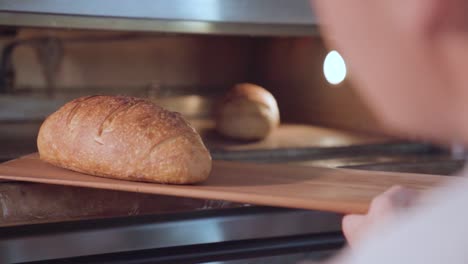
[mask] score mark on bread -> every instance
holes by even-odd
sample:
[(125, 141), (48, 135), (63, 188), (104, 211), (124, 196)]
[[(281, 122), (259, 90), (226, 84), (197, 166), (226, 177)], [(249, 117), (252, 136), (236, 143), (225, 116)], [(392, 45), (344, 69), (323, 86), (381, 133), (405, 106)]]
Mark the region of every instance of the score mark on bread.
[(202, 182), (209, 176), (211, 169), (211, 156), (195, 129), (178, 113), (168, 111), (146, 100), (132, 97), (120, 96), (89, 96), (76, 99), (66, 104), (46, 119), (40, 129), (37, 141), (40, 157), (43, 160), (57, 166), (80, 172), (98, 176), (128, 180), (174, 184), (190, 184)]

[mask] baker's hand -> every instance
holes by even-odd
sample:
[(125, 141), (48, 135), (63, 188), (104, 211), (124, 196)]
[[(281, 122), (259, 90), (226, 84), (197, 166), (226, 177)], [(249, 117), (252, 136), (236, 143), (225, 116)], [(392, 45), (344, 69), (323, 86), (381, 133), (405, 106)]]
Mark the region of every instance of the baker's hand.
[(415, 190), (404, 188), (399, 186), (395, 186), (373, 199), (367, 214), (363, 215), (348, 215), (343, 218), (342, 224), (342, 228), (349, 245), (351, 246), (372, 227), (393, 216), (396, 212), (410, 207), (414, 204), (418, 197), (418, 192)]

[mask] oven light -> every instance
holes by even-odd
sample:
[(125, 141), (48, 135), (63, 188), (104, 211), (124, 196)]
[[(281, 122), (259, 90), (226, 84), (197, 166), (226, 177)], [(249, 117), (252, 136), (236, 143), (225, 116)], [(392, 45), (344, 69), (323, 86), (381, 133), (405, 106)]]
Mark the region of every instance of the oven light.
[(340, 54), (335, 50), (329, 52), (325, 58), (323, 66), (323, 69), (324, 75), (326, 79), (330, 84), (337, 85), (341, 83), (345, 78), (347, 73), (346, 65), (344, 60)]

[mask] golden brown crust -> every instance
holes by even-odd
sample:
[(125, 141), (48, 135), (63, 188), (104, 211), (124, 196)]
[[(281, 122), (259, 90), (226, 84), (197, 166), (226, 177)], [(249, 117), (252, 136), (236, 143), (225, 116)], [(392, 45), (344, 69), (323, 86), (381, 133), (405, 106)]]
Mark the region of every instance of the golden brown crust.
[(157, 106), (146, 100), (132, 97), (118, 96), (89, 96), (73, 100), (48, 117), (41, 127), (38, 136), (38, 147), (41, 159), (58, 166), (85, 173), (101, 176), (130, 180), (179, 184), (185, 184), (201, 182), (207, 178), (211, 169), (211, 158), (199, 135), (179, 113), (171, 112)]
[(273, 110), (275, 110), (271, 108), (277, 108), (277, 104), (276, 100), (271, 93), (262, 87), (254, 84), (248, 83), (241, 83), (237, 84), (230, 90), (228, 92), (224, 98), (224, 103), (240, 99), (244, 99), (255, 102)]
[(279, 112), (276, 100), (270, 92), (259, 86), (248, 83), (236, 84), (229, 92), (228, 92), (219, 105), (216, 115), (216, 127), (219, 133), (225, 136), (232, 138), (246, 140), (256, 140), (266, 138), (279, 124)]

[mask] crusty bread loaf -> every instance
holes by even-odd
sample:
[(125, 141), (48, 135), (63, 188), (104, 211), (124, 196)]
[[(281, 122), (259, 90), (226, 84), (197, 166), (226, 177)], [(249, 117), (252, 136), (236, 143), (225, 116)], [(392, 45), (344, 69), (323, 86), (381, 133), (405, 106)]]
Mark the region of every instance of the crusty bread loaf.
[(257, 140), (265, 138), (274, 129), (279, 125), (279, 112), (276, 100), (270, 92), (259, 86), (247, 83), (243, 83), (234, 86), (226, 95), (222, 101), (217, 112), (216, 121), (216, 128), (219, 133), (227, 137), (244, 140)]
[(89, 96), (76, 99), (68, 103), (47, 118), (41, 126), (37, 141), (39, 153), (41, 159), (54, 165), (76, 171), (99, 176), (129, 180), (175, 184), (188, 184), (202, 182), (207, 178), (211, 170), (211, 157), (198, 134), (190, 124), (178, 113), (168, 111), (146, 100), (131, 97), (117, 96)]

